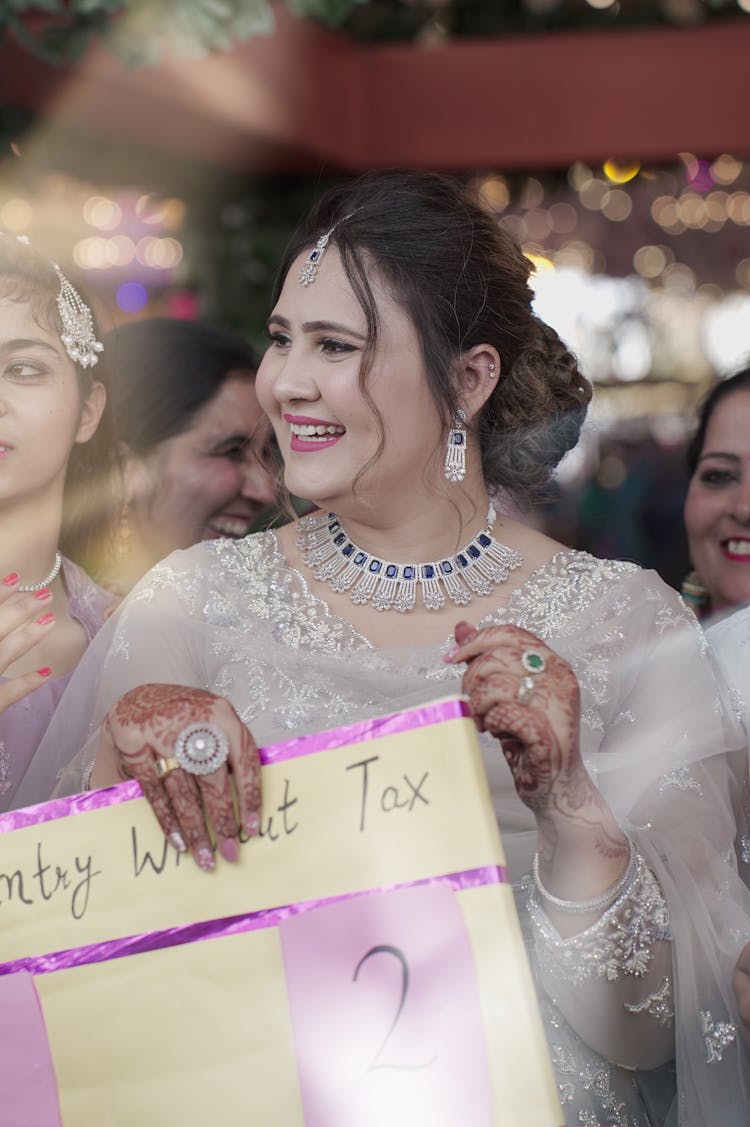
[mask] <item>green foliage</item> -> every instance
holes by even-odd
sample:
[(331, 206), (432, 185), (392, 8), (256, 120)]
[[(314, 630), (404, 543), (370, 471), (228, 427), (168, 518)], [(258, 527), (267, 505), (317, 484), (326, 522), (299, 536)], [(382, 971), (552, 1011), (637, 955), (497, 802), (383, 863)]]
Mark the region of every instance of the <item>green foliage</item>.
[(340, 27), (348, 18), (356, 7), (366, 4), (369, 0), (285, 0), (285, 6), (296, 15), (303, 18), (308, 18), (319, 21), (333, 27)]

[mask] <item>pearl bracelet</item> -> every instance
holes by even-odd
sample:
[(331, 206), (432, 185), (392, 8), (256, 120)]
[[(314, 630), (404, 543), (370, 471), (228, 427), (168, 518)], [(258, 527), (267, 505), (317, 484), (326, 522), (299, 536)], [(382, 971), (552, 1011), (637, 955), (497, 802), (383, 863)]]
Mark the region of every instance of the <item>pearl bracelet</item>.
[(96, 760), (92, 760), (85, 768), (82, 775), (82, 792), (91, 792), (91, 779)]
[(629, 853), (629, 860), (625, 871), (611, 887), (596, 897), (584, 900), (566, 900), (558, 897), (548, 891), (542, 883), (539, 873), (539, 854), (535, 853), (532, 864), (532, 875), (535, 886), (542, 898), (559, 911), (571, 914), (580, 914), (601, 913), (613, 905), (631, 885), (637, 872), (637, 854), (630, 839), (626, 834)]

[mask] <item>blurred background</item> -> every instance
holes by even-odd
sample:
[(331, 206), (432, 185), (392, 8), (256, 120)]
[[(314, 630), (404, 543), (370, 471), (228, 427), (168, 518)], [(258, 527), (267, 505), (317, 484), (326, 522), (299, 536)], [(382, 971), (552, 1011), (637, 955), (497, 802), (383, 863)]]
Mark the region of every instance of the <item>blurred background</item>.
[(537, 310), (575, 350), (597, 391), (582, 442), (563, 464), (552, 495), (532, 514), (540, 527), (573, 546), (655, 567), (676, 587), (689, 568), (680, 513), (687, 479), (683, 453), (694, 406), (716, 375), (727, 374), (750, 358), (750, 139), (746, 87), (750, 42), (750, 0), (285, 0), (0, 0), (0, 224), (45, 248), (95, 292), (106, 326), (155, 315), (204, 319), (240, 333), (261, 348), (274, 271), (298, 218), (323, 187), (368, 168), (409, 165), (447, 171), (465, 180), (499, 222), (517, 237), (533, 265)]

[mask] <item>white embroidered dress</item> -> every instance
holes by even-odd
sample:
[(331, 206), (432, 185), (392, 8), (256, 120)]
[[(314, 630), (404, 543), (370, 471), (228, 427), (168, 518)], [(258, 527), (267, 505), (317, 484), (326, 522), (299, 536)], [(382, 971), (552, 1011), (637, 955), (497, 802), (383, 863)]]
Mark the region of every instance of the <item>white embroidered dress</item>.
[[(485, 765), (535, 973), (567, 1125), (644, 1127), (661, 1121), (670, 1100), (670, 1067), (650, 1073), (676, 1055), (680, 1094), (665, 1121), (685, 1127), (747, 1127), (750, 1115), (745, 1053), (737, 1038), (730, 978), (735, 956), (750, 934), (747, 894), (733, 866), (734, 806), (738, 790), (703, 634), (679, 598), (653, 574), (626, 563), (599, 561), (584, 553), (564, 551), (538, 570), (485, 622), (514, 623), (539, 635), (574, 667), (582, 690), (582, 754), (588, 770), (639, 851), (636, 887), (585, 933), (562, 942), (531, 894), (529, 876), (536, 839), (533, 816), (517, 797), (508, 767), (494, 738), (482, 737)], [(273, 532), (234, 541), (211, 541), (174, 554), (145, 577), (90, 649), (29, 774), (38, 789), (40, 773), (63, 794), (81, 789), (81, 771), (95, 754), (98, 725), (117, 697), (137, 684), (154, 681), (200, 686), (228, 697), (260, 745), (412, 706), (459, 689), (461, 671), (440, 660), (450, 644), (412, 649), (377, 649), (310, 592), (302, 575), (286, 565)]]

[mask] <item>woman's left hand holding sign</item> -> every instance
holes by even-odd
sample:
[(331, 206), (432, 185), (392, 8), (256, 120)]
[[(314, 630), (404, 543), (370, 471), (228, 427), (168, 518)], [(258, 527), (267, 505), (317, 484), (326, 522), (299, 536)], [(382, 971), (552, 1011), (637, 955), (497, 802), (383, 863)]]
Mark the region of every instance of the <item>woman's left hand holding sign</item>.
[(95, 784), (104, 785), (105, 763), (115, 761), (119, 777), (137, 778), (166, 836), (178, 851), (190, 850), (201, 869), (212, 870), (215, 864), (211, 827), (215, 836), (217, 850), (228, 862), (237, 860), (239, 853), (238, 839), (241, 830), (250, 837), (257, 834), (260, 825), (261, 793), (260, 759), (254, 739), (227, 700), (202, 689), (166, 684), (145, 684), (132, 689), (117, 701), (104, 721), (94, 777)]

